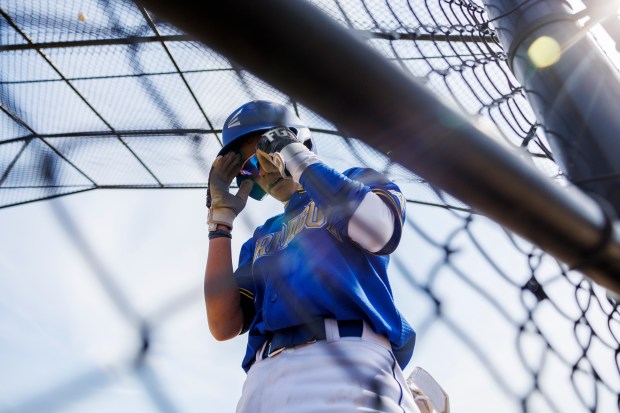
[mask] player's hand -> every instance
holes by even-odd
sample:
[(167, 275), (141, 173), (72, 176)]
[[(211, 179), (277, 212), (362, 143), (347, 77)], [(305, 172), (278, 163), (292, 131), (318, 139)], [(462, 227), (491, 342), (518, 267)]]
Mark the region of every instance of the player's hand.
[(300, 152), (309, 151), (307, 147), (297, 140), (296, 135), (289, 129), (285, 127), (277, 127), (264, 133), (259, 140), (256, 147), (256, 154), (261, 166), (267, 173), (278, 172), (285, 178), (292, 177), (286, 166), (286, 160)]
[(253, 185), (252, 180), (247, 180), (242, 183), (237, 193), (233, 195), (229, 192), (229, 188), (232, 181), (238, 174), (241, 168), (240, 159), (240, 155), (233, 152), (230, 152), (223, 156), (218, 156), (213, 163), (209, 176), (209, 180), (207, 194), (207, 207), (209, 207), (208, 222), (210, 230), (214, 230), (217, 224), (224, 224), (232, 229), (234, 219), (245, 207), (248, 197)]

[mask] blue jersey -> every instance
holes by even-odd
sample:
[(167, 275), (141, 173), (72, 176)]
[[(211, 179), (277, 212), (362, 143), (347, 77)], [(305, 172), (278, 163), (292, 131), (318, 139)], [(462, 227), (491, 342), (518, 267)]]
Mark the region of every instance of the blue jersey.
[[(309, 166), (302, 174), (300, 182), (304, 189), (294, 194), (286, 205), (284, 213), (271, 218), (255, 230), (253, 237), (243, 244), (239, 264), (235, 274), (239, 287), (244, 318), (243, 332), (249, 331), (247, 351), (243, 363), (244, 370), (249, 370), (257, 351), (273, 331), (326, 318), (342, 320), (365, 320), (377, 333), (387, 336), (391, 342), (397, 360), (403, 369), (410, 358), (415, 340), (415, 332), (396, 308), (387, 274), (388, 256), (398, 245), (405, 216), (405, 201), (398, 187), (381, 174), (371, 169), (353, 168), (341, 174), (321, 162)], [(369, 253), (347, 236), (348, 220), (368, 191), (376, 193), (392, 210), (394, 217), (394, 233), (385, 247), (377, 253)]]

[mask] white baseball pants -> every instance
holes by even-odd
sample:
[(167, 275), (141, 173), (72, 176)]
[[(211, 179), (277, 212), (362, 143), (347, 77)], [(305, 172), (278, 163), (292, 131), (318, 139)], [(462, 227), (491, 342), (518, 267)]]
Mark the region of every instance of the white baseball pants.
[(401, 370), (392, 353), (387, 338), (377, 335), (365, 323), (362, 337), (339, 337), (337, 323), (333, 320), (326, 320), (326, 340), (287, 349), (270, 358), (262, 359), (262, 348), (257, 355), (257, 360), (249, 370), (237, 408), (237, 413), (341, 413), (352, 412), (419, 413)]

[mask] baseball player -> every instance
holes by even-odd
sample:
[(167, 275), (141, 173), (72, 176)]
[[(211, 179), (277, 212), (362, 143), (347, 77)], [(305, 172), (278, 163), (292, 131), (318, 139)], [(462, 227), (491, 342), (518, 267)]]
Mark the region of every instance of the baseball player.
[[(383, 412), (419, 412), (402, 372), (411, 357), (415, 340), (414, 330), (395, 307), (386, 270), (390, 254), (398, 246), (405, 215), (405, 201), (398, 187), (377, 171), (365, 168), (352, 168), (341, 173), (329, 167), (316, 155), (309, 130), (296, 115), (282, 105), (265, 101), (251, 101), (236, 110), (226, 119), (223, 130), (223, 146), (211, 169), (207, 196), (209, 235), (209, 247), (204, 289), (210, 331), (217, 340), (227, 340), (248, 332), (248, 344), (242, 367), (248, 373), (236, 412), (269, 413), (378, 411)], [(267, 194), (282, 202), (284, 210), (259, 226), (241, 248), (237, 270), (233, 271), (231, 241), (234, 219), (245, 207), (248, 196), (258, 200)], [(235, 195), (228, 191), (234, 178), (240, 187)]]

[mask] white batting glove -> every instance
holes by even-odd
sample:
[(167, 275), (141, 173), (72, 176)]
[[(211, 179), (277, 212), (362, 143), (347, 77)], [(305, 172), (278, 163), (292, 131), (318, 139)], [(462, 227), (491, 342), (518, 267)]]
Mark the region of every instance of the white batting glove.
[(284, 178), (292, 177), (295, 182), (299, 182), (300, 177), (306, 167), (321, 160), (301, 142), (297, 139), (296, 135), (289, 129), (285, 127), (278, 127), (265, 132), (258, 141), (256, 153), (260, 163), (265, 172), (269, 173), (278, 171)]
[(449, 399), (448, 395), (433, 377), (425, 370), (420, 367), (416, 367), (406, 381), (414, 397), (414, 401), (422, 413), (450, 413)]

